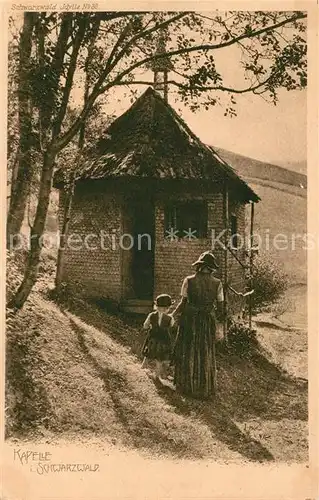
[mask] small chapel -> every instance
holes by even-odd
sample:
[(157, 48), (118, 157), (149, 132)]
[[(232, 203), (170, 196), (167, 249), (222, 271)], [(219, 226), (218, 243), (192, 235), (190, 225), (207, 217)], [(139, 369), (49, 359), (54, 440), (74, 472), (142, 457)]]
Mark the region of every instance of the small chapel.
[[(228, 163), (196, 136), (168, 101), (167, 78), (168, 66), (158, 66), (154, 72), (154, 86), (149, 88), (120, 116), (114, 120), (94, 147), (83, 159), (77, 172), (68, 233), (90, 236), (92, 244), (79, 249), (66, 247), (62, 272), (64, 282), (72, 288), (80, 287), (83, 294), (89, 298), (116, 302), (125, 311), (139, 313), (150, 312), (155, 296), (167, 292), (178, 301), (183, 278), (192, 271), (192, 264), (202, 252), (212, 249), (219, 263), (219, 276), (222, 280), (229, 310), (235, 313), (242, 307), (242, 297), (246, 290), (247, 254), (242, 242), (247, 238), (248, 225), (252, 232), (252, 222), (247, 224), (247, 205), (253, 206), (260, 198)], [(54, 179), (54, 187), (60, 191), (60, 218), (61, 228), (66, 187), (63, 171), (58, 170)], [(101, 245), (101, 234), (105, 238)], [(231, 237), (231, 248), (227, 244)]]

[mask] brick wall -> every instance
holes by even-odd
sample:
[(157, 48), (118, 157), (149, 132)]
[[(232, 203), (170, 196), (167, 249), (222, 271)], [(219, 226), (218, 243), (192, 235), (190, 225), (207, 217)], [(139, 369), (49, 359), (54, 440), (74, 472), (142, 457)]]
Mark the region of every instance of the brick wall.
[[(165, 292), (171, 294), (174, 299), (178, 300), (183, 279), (194, 272), (193, 263), (203, 251), (212, 250), (217, 257), (220, 268), (215, 275), (224, 280), (225, 276), (225, 262), (224, 252), (218, 241), (224, 242), (223, 237), (218, 237), (224, 230), (223, 213), (223, 198), (221, 193), (217, 193), (208, 198), (208, 237), (204, 239), (170, 241), (164, 238), (164, 213), (165, 201), (158, 201), (155, 214), (156, 220), (155, 278), (155, 296)], [(233, 288), (241, 293), (244, 289), (244, 271), (235, 258), (228, 252), (228, 281)], [(245, 205), (230, 202), (229, 211), (237, 216), (238, 234), (245, 236)], [(243, 301), (231, 292), (228, 295), (230, 312), (235, 313), (242, 307)], [(245, 258), (243, 249), (237, 249), (236, 254), (241, 261)]]
[[(121, 297), (121, 276), (120, 272), (121, 256), (117, 243), (121, 230), (121, 211), (119, 197), (108, 193), (96, 191), (83, 191), (76, 191), (73, 201), (71, 218), (69, 228), (69, 242), (66, 249), (63, 270), (63, 278), (65, 282), (75, 287), (80, 283), (86, 296), (108, 297), (119, 301)], [(63, 209), (63, 193), (60, 200), (59, 220), (61, 229)], [(114, 234), (113, 238), (106, 236)]]

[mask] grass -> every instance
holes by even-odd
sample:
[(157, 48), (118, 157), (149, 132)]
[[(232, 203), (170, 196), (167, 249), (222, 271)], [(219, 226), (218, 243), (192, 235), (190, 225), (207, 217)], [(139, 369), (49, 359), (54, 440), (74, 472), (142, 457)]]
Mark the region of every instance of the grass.
[[(218, 148), (220, 155), (234, 167), (256, 193), (260, 196), (261, 200), (255, 207), (255, 233), (260, 234), (263, 239), (263, 250), (267, 251), (273, 259), (281, 263), (293, 283), (306, 283), (307, 277), (307, 260), (305, 246), (301, 239), (297, 240), (294, 249), (290, 243), (288, 250), (278, 250), (271, 244), (269, 249), (265, 248), (266, 242), (266, 234), (269, 234), (270, 242), (276, 234), (285, 234), (291, 240), (293, 234), (304, 235), (307, 231), (307, 178), (305, 174), (256, 160), (228, 151)], [(303, 190), (300, 185), (304, 186)]]
[[(89, 433), (122, 446), (145, 449), (157, 454), (170, 454), (197, 457), (208, 456), (217, 442), (210, 434), (206, 426), (198, 424), (195, 419), (182, 417), (158, 394), (157, 389), (128, 350), (103, 332), (86, 323), (70, 312), (62, 311), (53, 303), (34, 295), (33, 303), (17, 314), (8, 326), (7, 360), (8, 400), (7, 428), (8, 436), (18, 436), (23, 439), (31, 434), (35, 437), (67, 433)], [(21, 351), (16, 349), (18, 330), (22, 336), (23, 352), (27, 351), (27, 358), (21, 361)], [(220, 452), (231, 459), (231, 453), (219, 443)], [(29, 369), (29, 375), (16, 368), (22, 364)], [(27, 379), (31, 390), (24, 391)]]

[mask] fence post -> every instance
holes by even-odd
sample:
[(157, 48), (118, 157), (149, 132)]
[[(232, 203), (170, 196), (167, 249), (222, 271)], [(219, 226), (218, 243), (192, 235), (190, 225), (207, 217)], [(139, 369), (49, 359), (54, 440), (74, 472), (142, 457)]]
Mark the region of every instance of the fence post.
[(228, 308), (228, 243), (229, 221), (229, 204), (228, 189), (226, 181), (224, 182), (223, 199), (223, 223), (225, 231), (224, 246), (225, 244), (224, 253), (224, 316), (223, 327), (224, 339), (227, 343), (227, 330)]
[[(250, 244), (249, 265), (249, 278), (250, 290), (252, 289), (253, 281), (252, 277), (253, 267), (253, 241), (254, 237), (253, 233), (254, 227), (254, 204), (252, 201), (251, 206), (250, 228)], [(252, 326), (252, 295), (250, 295), (249, 298), (249, 327), (251, 330)]]

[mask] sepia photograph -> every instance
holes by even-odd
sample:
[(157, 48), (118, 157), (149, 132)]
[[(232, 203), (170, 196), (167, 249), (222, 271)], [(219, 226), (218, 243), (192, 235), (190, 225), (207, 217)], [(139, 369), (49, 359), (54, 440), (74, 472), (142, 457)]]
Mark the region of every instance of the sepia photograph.
[[(137, 498), (182, 498), (169, 486), (175, 477), (194, 473), (196, 465), (245, 466), (309, 465), (307, 258), (319, 243), (307, 224), (307, 51), (309, 30), (307, 9), (255, 10), (200, 9), (161, 9), (101, 10), (98, 3), (83, 4), (11, 6), (3, 29), (7, 31), (6, 202), (6, 288), (4, 440), (13, 465), (9, 465), (2, 500), (58, 498), (44, 488), (38, 497), (30, 486), (32, 477), (47, 477), (53, 484), (72, 475), (72, 480), (107, 481), (97, 492), (84, 487), (81, 498), (125, 498), (105, 492), (109, 475), (96, 457), (105, 456), (124, 484), (127, 474)], [(160, 462), (164, 468), (161, 493), (143, 491), (144, 474)], [(208, 482), (188, 491), (189, 497), (208, 498), (223, 498)], [(63, 459), (60, 450), (82, 450), (78, 453)], [(133, 483), (133, 470), (142, 478)]]

